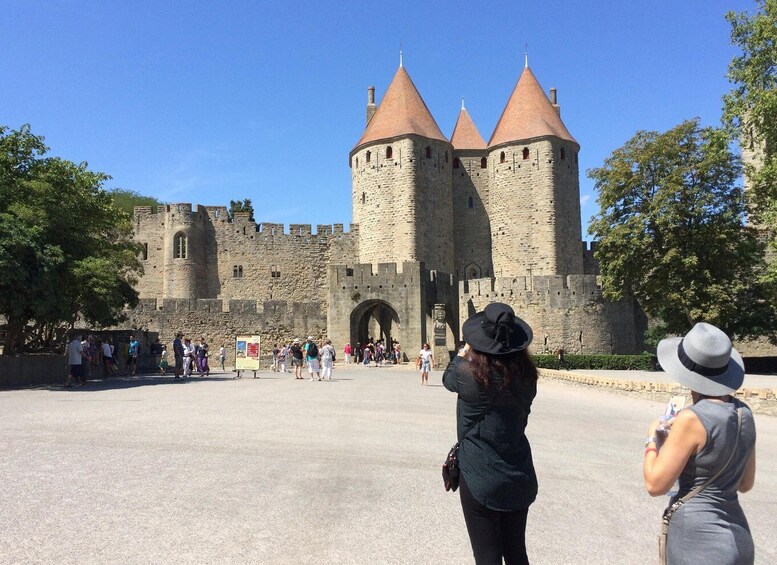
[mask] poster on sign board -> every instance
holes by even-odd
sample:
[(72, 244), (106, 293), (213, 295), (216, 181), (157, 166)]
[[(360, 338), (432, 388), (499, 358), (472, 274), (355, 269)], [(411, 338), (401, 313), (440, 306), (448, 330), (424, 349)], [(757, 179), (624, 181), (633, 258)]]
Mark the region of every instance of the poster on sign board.
[(236, 340), (235, 357), (235, 369), (240, 370), (259, 370), (260, 366), (260, 346), (261, 340), (260, 336), (237, 336)]

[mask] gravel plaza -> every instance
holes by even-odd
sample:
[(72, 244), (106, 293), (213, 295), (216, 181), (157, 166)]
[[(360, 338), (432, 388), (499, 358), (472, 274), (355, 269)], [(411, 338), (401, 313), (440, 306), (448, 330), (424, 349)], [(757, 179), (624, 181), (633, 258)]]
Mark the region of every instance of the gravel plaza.
[[(416, 372), (395, 368), (347, 368), (340, 365), (332, 382), (294, 381), (293, 376), (263, 371), (260, 378), (231, 379), (231, 373), (176, 382), (170, 376), (107, 380), (71, 390), (59, 387), (0, 391), (0, 563), (64, 563), (465, 564), (473, 562), (457, 494), (444, 492), (439, 468), (455, 437), (455, 395), (441, 387), (441, 370), (431, 373), (429, 387), (421, 387)], [(526, 433), (532, 444), (541, 493), (529, 513), (527, 536), (529, 559), (536, 564), (653, 564), (657, 559), (656, 536), (666, 497), (652, 498), (644, 491), (641, 468), (644, 436), (649, 421), (663, 412), (664, 403), (542, 379)], [(740, 497), (755, 539), (757, 564), (777, 563), (777, 547), (773, 535), (777, 511), (777, 418), (756, 414), (758, 466), (754, 490)]]

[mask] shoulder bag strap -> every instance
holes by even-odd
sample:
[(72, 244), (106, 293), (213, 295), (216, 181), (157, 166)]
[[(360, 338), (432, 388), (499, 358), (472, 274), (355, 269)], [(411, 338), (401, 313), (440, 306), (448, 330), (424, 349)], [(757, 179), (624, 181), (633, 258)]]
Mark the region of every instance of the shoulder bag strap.
[(742, 418), (742, 408), (737, 409), (738, 421), (738, 425), (737, 434), (734, 447), (728, 459), (724, 465), (711, 477), (701, 485), (697, 487), (683, 497), (678, 502), (683, 503), (683, 504), (698, 494), (722, 474), (729, 465), (733, 458), (737, 450), (740, 437)]

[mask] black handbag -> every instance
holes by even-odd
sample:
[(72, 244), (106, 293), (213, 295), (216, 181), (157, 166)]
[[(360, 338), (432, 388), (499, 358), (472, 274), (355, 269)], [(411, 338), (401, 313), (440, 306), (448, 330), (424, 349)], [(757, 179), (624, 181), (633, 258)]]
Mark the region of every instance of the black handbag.
[[(442, 466), (442, 475), (446, 492), (451, 491), (455, 492), (458, 488), (460, 480), (460, 470), (458, 460), (459, 442), (456, 442), (450, 450)], [(462, 437), (462, 441), (484, 418), (490, 411), (494, 404), (492, 402), (481, 414)], [(501, 392), (501, 386), (499, 391), (494, 398), (498, 397)]]

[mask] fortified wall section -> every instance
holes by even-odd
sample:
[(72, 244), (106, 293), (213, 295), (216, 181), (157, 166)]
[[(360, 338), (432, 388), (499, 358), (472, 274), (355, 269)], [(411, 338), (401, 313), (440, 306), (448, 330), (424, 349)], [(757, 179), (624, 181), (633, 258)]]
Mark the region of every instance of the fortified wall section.
[(194, 340), (203, 336), (210, 345), (213, 365), (219, 348), (223, 343), (227, 350), (227, 365), (234, 365), (234, 340), (237, 335), (260, 335), (262, 339), (262, 355), (268, 354), (274, 343), (288, 342), (297, 337), (303, 340), (308, 334), (320, 339), (326, 336), (326, 313), (323, 303), (274, 301), (201, 299), (141, 299), (139, 305), (128, 313), (128, 319), (121, 327), (157, 332), (161, 342), (170, 347), (177, 331), (182, 331)]
[(485, 279), (463, 281), (459, 283), (460, 305), (460, 325), (472, 314), (483, 309), (487, 304), (498, 301), (510, 304), (519, 316), (527, 321), (534, 331), (533, 352), (553, 352), (561, 346), (569, 353), (593, 354), (597, 353), (630, 354), (643, 350), (642, 337), (648, 321), (635, 303), (628, 301), (613, 302), (605, 300), (596, 276), (586, 275), (570, 275), (566, 276), (544, 276)]
[(488, 172), (486, 150), (455, 150), (452, 167), (453, 181), (453, 212), (455, 220), (453, 226), (455, 257), (454, 271), (458, 278), (478, 278), (492, 276), (493, 268), (491, 253), (491, 226), (488, 213), (489, 207)]
[[(326, 312), (327, 266), (332, 262), (344, 263), (358, 259), (358, 226), (352, 225), (347, 233), (342, 224), (318, 225), (314, 235), (311, 225), (291, 224), (287, 233), (282, 224), (253, 222), (247, 213), (236, 213), (233, 221), (229, 221), (226, 206), (199, 206), (194, 211), (190, 204), (173, 204), (159, 207), (158, 213), (153, 213), (151, 207), (136, 207), (135, 212), (135, 240), (145, 245), (144, 262), (145, 274), (137, 285), (141, 298), (188, 298), (250, 299), (255, 301), (320, 302)], [(181, 246), (181, 236), (185, 236), (185, 250)]]

